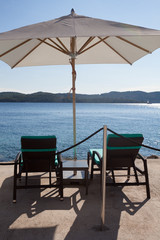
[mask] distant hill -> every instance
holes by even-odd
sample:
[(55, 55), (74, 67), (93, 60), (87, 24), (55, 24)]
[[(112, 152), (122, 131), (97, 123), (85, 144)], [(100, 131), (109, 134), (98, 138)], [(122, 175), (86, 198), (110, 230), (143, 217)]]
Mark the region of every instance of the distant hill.
[[(160, 92), (151, 92), (149, 93), (141, 91), (135, 91), (117, 92), (113, 91), (108, 93), (89, 95), (85, 94), (76, 94), (76, 102), (83, 103), (148, 103), (146, 102), (153, 103), (160, 103)], [(40, 92), (29, 94), (24, 94), (16, 92), (1, 92), (0, 95), (0, 102), (58, 102), (67, 103), (72, 102), (72, 94), (63, 93), (51, 94), (53, 93)]]

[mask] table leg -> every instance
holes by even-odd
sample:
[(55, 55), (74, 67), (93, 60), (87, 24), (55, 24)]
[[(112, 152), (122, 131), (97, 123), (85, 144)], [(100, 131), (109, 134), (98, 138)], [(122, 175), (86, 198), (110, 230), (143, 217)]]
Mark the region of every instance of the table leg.
[(89, 169), (85, 170), (85, 174), (86, 188), (86, 195), (88, 195), (88, 170)]

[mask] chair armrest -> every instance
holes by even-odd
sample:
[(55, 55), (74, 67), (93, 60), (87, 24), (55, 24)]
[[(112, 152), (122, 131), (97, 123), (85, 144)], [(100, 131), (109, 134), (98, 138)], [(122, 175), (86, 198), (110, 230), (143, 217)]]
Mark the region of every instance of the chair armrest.
[[(14, 177), (17, 177), (21, 175), (21, 160), (22, 160), (21, 156), (21, 152), (19, 152), (16, 157), (14, 161), (15, 165), (14, 163)], [(17, 173), (17, 165), (19, 165), (19, 173)]]
[(19, 152), (16, 157), (14, 161), (16, 163), (14, 164), (19, 164), (21, 161), (21, 152)]
[(138, 171), (142, 174), (146, 173), (145, 172), (147, 161), (142, 155), (138, 153), (137, 155), (139, 156), (139, 159), (141, 159), (143, 163), (144, 167), (144, 171), (140, 169), (136, 166), (135, 166), (137, 171)]
[(62, 166), (62, 158), (61, 154), (57, 153), (58, 164), (61, 168)]
[(95, 156), (96, 154), (99, 160), (101, 165), (102, 165), (102, 156), (98, 153), (100, 152), (94, 151), (93, 150), (92, 160), (96, 159), (95, 158)]
[(137, 154), (142, 161), (143, 161), (147, 160), (139, 153)]

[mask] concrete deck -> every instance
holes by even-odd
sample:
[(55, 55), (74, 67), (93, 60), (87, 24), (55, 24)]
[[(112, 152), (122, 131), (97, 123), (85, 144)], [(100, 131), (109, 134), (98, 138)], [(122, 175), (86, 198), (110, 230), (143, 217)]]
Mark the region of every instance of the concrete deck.
[(43, 190), (37, 189), (17, 190), (17, 203), (13, 205), (12, 200), (13, 174), (13, 166), (0, 166), (0, 239), (5, 240), (42, 240), (79, 240), (83, 239), (92, 240), (149, 240), (160, 240), (160, 159), (148, 159), (148, 165), (151, 195), (151, 200), (146, 200), (145, 186), (117, 187), (107, 187), (106, 196), (106, 228), (109, 230), (99, 231), (100, 225), (100, 221), (101, 201), (99, 175), (95, 176), (94, 180), (89, 183), (89, 194), (85, 196), (85, 186), (82, 185), (64, 186), (64, 201), (60, 201), (56, 191), (52, 189)]

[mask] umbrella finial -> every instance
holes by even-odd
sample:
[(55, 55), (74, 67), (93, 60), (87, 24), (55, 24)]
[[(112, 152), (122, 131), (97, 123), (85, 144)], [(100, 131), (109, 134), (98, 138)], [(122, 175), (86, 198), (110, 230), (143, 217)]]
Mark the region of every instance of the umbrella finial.
[(71, 10), (71, 15), (74, 16), (75, 14), (75, 12), (73, 8)]

